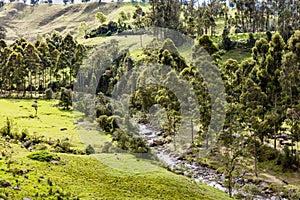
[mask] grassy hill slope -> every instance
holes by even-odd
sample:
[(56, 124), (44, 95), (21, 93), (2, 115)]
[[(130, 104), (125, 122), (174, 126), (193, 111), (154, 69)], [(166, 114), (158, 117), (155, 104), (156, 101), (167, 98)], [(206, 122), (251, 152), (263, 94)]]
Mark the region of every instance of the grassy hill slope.
[(103, 12), (107, 17), (107, 21), (118, 19), (118, 15), (121, 11), (128, 12), (133, 12), (135, 9), (135, 5), (130, 3), (118, 4), (120, 3), (104, 3), (100, 4), (96, 3), (86, 3), (70, 5), (54, 5), (42, 4), (34, 7), (20, 3), (8, 3), (2, 8), (0, 8), (0, 26), (4, 26), (7, 31), (6, 39), (11, 42), (16, 39), (23, 37), (29, 40), (34, 40), (38, 34), (42, 35), (50, 33), (54, 30), (56, 30), (64, 34), (68, 32), (75, 35), (81, 22), (85, 22), (87, 25), (87, 29), (96, 27), (99, 23), (95, 19), (95, 14), (98, 12)]
[[(68, 197), (83, 199), (207, 199), (229, 199), (229, 197), (224, 193), (202, 184), (198, 184), (183, 176), (174, 174), (161, 167), (158, 163), (153, 161), (140, 159), (138, 160), (133, 156), (129, 154), (119, 154), (120, 159), (116, 159), (115, 154), (107, 154), (83, 155), (68, 153), (56, 153), (60, 158), (59, 163), (42, 162), (29, 159), (27, 156), (33, 152), (37, 152), (42, 147), (51, 150), (50, 146), (41, 144), (32, 145), (30, 150), (23, 148), (20, 142), (12, 140), (6, 140), (0, 135), (0, 148), (2, 153), (0, 155), (0, 198), (9, 199), (20, 199), (24, 198), (39, 199), (58, 199), (57, 196), (64, 197)], [(50, 138), (53, 140), (62, 139), (67, 137), (72, 149), (84, 149), (89, 143), (88, 139), (84, 144), (80, 139), (79, 130), (74, 123), (74, 118), (81, 118), (80, 113), (73, 113), (70, 111), (61, 110), (55, 106), (58, 102), (56, 100), (50, 101), (42, 100), (38, 100), (38, 116), (33, 118), (29, 116), (35, 114), (34, 110), (31, 106), (34, 100), (4, 99), (0, 99), (0, 105), (1, 109), (0, 118), (0, 128), (4, 127), (6, 122), (7, 117), (12, 120), (12, 124), (11, 128), (13, 132), (21, 132), (24, 128), (28, 129), (28, 134), (32, 136), (44, 136), (47, 142)], [(102, 133), (91, 130), (104, 139), (106, 136)], [(10, 183), (11, 187), (4, 187), (6, 181)], [(62, 128), (68, 128), (64, 131), (60, 130)], [(2, 156), (10, 153), (10, 156)], [(99, 145), (103, 142), (99, 140)]]

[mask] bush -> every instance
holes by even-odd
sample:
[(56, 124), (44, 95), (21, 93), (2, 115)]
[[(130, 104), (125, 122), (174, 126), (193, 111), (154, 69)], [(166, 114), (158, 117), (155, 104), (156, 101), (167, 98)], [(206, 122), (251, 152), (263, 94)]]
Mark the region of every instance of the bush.
[(45, 91), (45, 95), (46, 99), (52, 99), (53, 97), (53, 92), (51, 88), (47, 88)]
[(94, 154), (95, 154), (95, 149), (89, 144), (86, 149), (86, 153), (87, 155)]
[(268, 147), (263, 145), (259, 147), (257, 151), (258, 161), (261, 162), (274, 160), (278, 158), (279, 154), (279, 152), (271, 147)]
[(69, 153), (72, 152), (71, 149), (71, 143), (70, 143), (68, 138), (63, 139), (62, 141), (58, 140), (55, 146), (57, 152), (65, 153)]
[(69, 107), (72, 106), (72, 94), (71, 90), (64, 88), (62, 88), (61, 91), (60, 100), (59, 105), (63, 107), (65, 109), (69, 110)]
[(249, 33), (248, 36), (247, 42), (247, 46), (252, 48), (255, 44), (256, 40), (254, 37), (253, 33)]
[(59, 160), (60, 158), (55, 154), (49, 152), (45, 150), (40, 151), (36, 152), (35, 152), (28, 155), (27, 157), (33, 160), (35, 160), (43, 162), (48, 162), (52, 160)]

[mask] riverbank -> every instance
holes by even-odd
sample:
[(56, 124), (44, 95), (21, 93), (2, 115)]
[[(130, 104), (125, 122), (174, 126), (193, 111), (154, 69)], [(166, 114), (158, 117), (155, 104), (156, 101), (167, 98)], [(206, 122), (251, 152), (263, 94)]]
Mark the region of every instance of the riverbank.
[[(140, 134), (149, 145), (154, 154), (156, 154), (157, 158), (166, 165), (167, 168), (171, 171), (175, 173), (184, 175), (189, 177), (196, 182), (201, 182), (224, 192), (228, 193), (228, 189), (225, 185), (225, 175), (217, 172), (216, 170), (203, 166), (197, 162), (189, 161), (177, 152), (172, 151), (169, 145), (163, 142), (162, 133), (151, 126), (146, 124), (140, 124), (139, 128)], [(233, 188), (232, 194), (236, 196), (243, 196), (243, 199), (248, 198), (259, 200), (274, 200), (279, 199), (284, 200), (286, 199), (276, 195), (269, 190), (269, 194), (261, 195), (263, 194), (251, 194), (244, 191), (240, 188)], [(243, 186), (248, 184), (246, 179), (240, 177), (235, 179), (235, 181), (238, 185)], [(187, 149), (186, 153), (192, 154), (192, 152)], [(194, 157), (197, 155), (192, 155), (190, 156)]]

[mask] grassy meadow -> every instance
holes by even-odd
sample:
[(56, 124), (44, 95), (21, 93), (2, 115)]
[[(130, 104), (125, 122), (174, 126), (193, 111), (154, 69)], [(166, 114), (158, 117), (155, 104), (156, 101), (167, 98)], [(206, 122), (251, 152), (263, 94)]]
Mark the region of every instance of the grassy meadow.
[[(0, 199), (20, 199), (24, 198), (39, 199), (151, 199), (230, 199), (226, 194), (202, 184), (198, 184), (186, 177), (169, 172), (158, 163), (150, 160), (137, 159), (133, 155), (127, 154), (119, 154), (119, 160), (114, 154), (104, 153), (89, 155), (82, 155), (70, 153), (54, 153), (60, 158), (58, 162), (43, 162), (30, 159), (26, 156), (33, 153), (21, 146), (20, 142), (8, 142), (2, 137), (0, 138), (1, 150), (12, 154), (8, 157), (0, 156), (0, 183), (8, 182), (12, 185), (6, 188), (0, 186)], [(82, 118), (81, 114), (63, 110), (56, 106), (59, 102), (55, 100), (38, 100), (38, 112), (36, 117), (32, 118), (30, 116), (35, 115), (35, 111), (32, 105), (34, 100), (6, 99), (0, 99), (0, 106), (1, 110), (0, 121), (0, 127), (5, 126), (8, 117), (12, 122), (13, 131), (19, 132), (24, 129), (28, 130), (29, 135), (38, 136), (43, 136), (50, 139), (61, 139), (68, 138), (73, 148), (83, 149), (89, 144), (96, 145), (102, 144), (104, 140), (108, 139), (104, 134), (99, 132), (89, 122), (89, 128), (74, 124), (74, 121)], [(38, 152), (35, 145), (32, 151)], [(62, 132), (60, 128), (68, 128)]]

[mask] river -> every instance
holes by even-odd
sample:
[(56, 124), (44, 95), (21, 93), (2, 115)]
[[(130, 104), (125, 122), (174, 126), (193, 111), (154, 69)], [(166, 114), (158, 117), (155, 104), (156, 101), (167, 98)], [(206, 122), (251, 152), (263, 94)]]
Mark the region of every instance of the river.
[[(161, 132), (156, 130), (155, 128), (149, 125), (145, 124), (139, 124), (139, 130), (140, 134), (144, 139), (150, 146), (153, 153), (157, 155), (158, 159), (165, 164), (174, 172), (179, 172), (183, 171), (183, 175), (191, 177), (195, 181), (204, 183), (208, 185), (224, 192), (228, 193), (228, 189), (224, 185), (223, 183), (225, 179), (224, 175), (218, 174), (215, 170), (202, 166), (196, 162), (190, 162), (183, 159), (182, 156), (177, 153), (171, 151), (168, 145), (164, 144), (160, 145), (155, 145), (162, 139)], [(284, 200), (284, 198), (280, 198), (275, 196), (271, 196), (270, 198), (259, 195), (254, 196), (245, 192), (240, 189), (233, 189), (232, 194), (241, 194), (244, 196), (252, 196), (256, 200), (275, 200), (279, 199)], [(236, 178), (235, 181), (238, 185), (241, 178)]]

